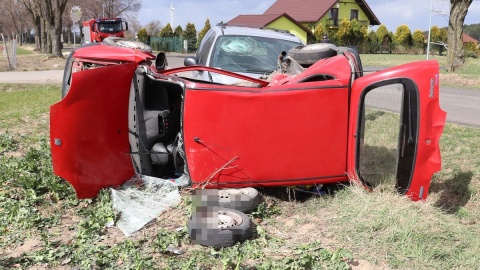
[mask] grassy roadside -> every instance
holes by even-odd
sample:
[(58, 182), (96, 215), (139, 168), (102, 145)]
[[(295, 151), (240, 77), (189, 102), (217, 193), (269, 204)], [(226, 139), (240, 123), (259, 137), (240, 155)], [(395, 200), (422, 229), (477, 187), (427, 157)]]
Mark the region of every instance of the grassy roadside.
[[(64, 68), (66, 62), (65, 58), (51, 56), (34, 51), (34, 47), (33, 44), (25, 44), (22, 46), (17, 46), (17, 69), (13, 71), (29, 71), (52, 70), (60, 70)], [(12, 71), (9, 68), (7, 57), (1, 54), (0, 55), (0, 72)]]
[[(471, 58), (471, 57), (466, 58), (466, 62), (464, 66), (458, 70), (452, 73), (446, 72), (444, 68), (447, 61), (446, 56), (431, 55), (429, 60), (437, 60), (441, 66), (440, 71), (440, 81), (442, 85), (471, 88), (474, 89), (480, 89), (480, 59)], [(362, 54), (361, 58), (363, 66), (368, 67), (390, 67), (415, 61), (426, 60), (426, 55), (407, 55), (385, 54)]]
[(0, 121), (2, 129), (11, 129), (15, 130), (17, 126), (29, 126), (29, 130), (38, 127), (44, 130), (47, 123), (49, 106), (59, 100), (61, 91), (57, 85), (18, 84), (0, 84), (0, 94), (2, 97), (0, 100)]
[[(12, 85), (0, 84), (0, 101), (6, 101), (0, 107), (9, 109), (1, 112), (0, 125), (0, 214), (0, 267), (15, 267), (25, 269), (35, 265), (37, 269), (68, 269), (75, 267), (82, 269), (190, 269), (194, 268), (203, 269), (306, 269), (310, 268), (343, 269), (355, 268), (372, 269), (398, 268), (403, 269), (474, 269), (480, 264), (480, 226), (476, 222), (480, 221), (480, 158), (477, 153), (480, 146), (480, 129), (447, 124), (442, 139), (443, 170), (434, 176), (429, 199), (425, 202), (413, 202), (394, 193), (391, 183), (380, 184), (371, 194), (355, 186), (343, 187), (333, 195), (312, 198), (301, 193), (289, 193), (284, 189), (262, 189), (263, 203), (253, 216), (256, 223), (256, 232), (253, 239), (235, 247), (218, 250), (191, 245), (184, 229), (177, 232), (176, 228), (183, 227), (188, 217), (189, 198), (185, 195), (180, 206), (169, 211), (133, 237), (125, 238), (117, 229), (106, 227), (106, 222), (114, 218), (109, 195), (107, 190), (94, 200), (77, 201), (72, 188), (52, 173), (48, 142), (48, 106), (60, 98), (60, 87), (45, 85)], [(384, 123), (381, 128), (397, 128), (388, 126), (392, 115), (386, 113), (377, 116), (378, 123)], [(186, 252), (178, 257), (167, 252), (167, 248), (172, 243)]]

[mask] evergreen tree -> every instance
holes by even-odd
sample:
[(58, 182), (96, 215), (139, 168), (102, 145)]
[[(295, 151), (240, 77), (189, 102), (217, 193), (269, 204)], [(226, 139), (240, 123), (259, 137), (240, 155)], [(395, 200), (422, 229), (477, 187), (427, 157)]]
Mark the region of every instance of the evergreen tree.
[(198, 36), (198, 39), (196, 44), (198, 49), (199, 45), (208, 31), (211, 27), (209, 19), (207, 18), (203, 29), (200, 32)]
[(324, 32), (321, 23), (317, 23), (319, 24), (315, 27), (315, 30), (313, 34), (314, 38), (315, 36), (315, 40), (316, 42), (320, 42), (322, 41)]
[(374, 31), (370, 31), (368, 35), (368, 40), (369, 46), (368, 51), (371, 53), (378, 53), (380, 50), (380, 43), (381, 43), (377, 35)]
[(346, 45), (348, 39), (351, 31), (351, 28), (350, 21), (346, 19), (344, 19), (340, 22), (339, 29), (335, 36), (336, 39), (339, 44), (336, 44), (342, 46)]
[(400, 25), (396, 30), (396, 34), (395, 32), (394, 38), (397, 43), (406, 47), (411, 47), (412, 43), (412, 37), (411, 32), (409, 28), (406, 24), (402, 24), (404, 25)]
[(376, 34), (380, 42), (384, 42), (386, 37), (389, 33), (389, 32), (385, 25), (383, 24), (381, 24), (378, 29), (377, 28)]
[(360, 46), (365, 39), (367, 35), (367, 28), (355, 19), (351, 21), (347, 20), (348, 19), (343, 19), (341, 23), (338, 31), (336, 35), (336, 39), (339, 45), (346, 46)]
[(420, 30), (415, 30), (412, 37), (413, 41), (413, 44), (415, 48), (419, 48), (423, 49), (424, 47), (425, 41), (425, 37), (422, 31)]
[(167, 23), (167, 24), (162, 30), (159, 35), (161, 37), (172, 37), (174, 36), (172, 28), (170, 24), (171, 23)]
[(188, 51), (191, 52), (196, 50), (197, 36), (197, 32), (194, 24), (190, 23), (187, 23), (185, 30), (183, 34), (184, 39), (188, 40)]
[(432, 42), (436, 42), (440, 41), (441, 36), (440, 29), (436, 26), (432, 26), (430, 30), (430, 41)]
[(139, 41), (142, 42), (146, 43), (148, 40), (148, 34), (146, 29), (145, 28), (141, 28), (143, 29), (140, 29), (137, 35)]
[(179, 25), (175, 28), (174, 35), (174, 36), (178, 37), (182, 37), (183, 35), (183, 30), (181, 26)]

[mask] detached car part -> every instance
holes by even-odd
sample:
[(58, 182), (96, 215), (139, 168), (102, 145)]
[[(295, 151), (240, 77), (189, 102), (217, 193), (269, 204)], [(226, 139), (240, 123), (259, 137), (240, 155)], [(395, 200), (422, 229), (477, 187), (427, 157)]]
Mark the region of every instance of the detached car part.
[(232, 246), (239, 242), (243, 242), (252, 236), (252, 228), (249, 217), (240, 211), (231, 209), (214, 207), (202, 207), (192, 214), (191, 218), (188, 222), (188, 233), (193, 243), (216, 248), (227, 247)]
[(257, 190), (253, 188), (241, 188), (239, 189), (227, 189), (218, 191), (219, 202), (219, 206), (225, 208), (233, 209), (245, 213), (249, 213), (253, 211), (258, 206), (259, 202), (259, 194)]

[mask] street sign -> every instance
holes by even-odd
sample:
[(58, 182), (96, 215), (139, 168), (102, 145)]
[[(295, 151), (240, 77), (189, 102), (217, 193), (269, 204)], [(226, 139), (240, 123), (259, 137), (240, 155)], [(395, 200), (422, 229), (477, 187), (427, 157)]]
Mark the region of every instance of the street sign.
[(82, 12), (80, 7), (76, 6), (72, 7), (70, 15), (70, 16), (73, 22), (78, 22), (80, 19), (82, 15)]
[[(81, 8), (77, 6), (73, 6), (70, 13), (70, 16), (72, 20), (73, 24), (74, 34), (73, 32), (74, 42), (74, 50), (76, 47), (76, 39), (75, 26), (76, 22), (77, 22), (81, 19), (82, 13)], [(81, 29), (80, 30), (81, 32)]]

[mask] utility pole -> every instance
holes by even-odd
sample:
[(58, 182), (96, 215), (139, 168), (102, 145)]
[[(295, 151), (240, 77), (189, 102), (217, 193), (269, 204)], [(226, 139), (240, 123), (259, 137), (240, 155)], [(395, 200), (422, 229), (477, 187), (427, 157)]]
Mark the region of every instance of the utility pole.
[(427, 58), (425, 59), (429, 60), (430, 45), (431, 31), (432, 11), (433, 13), (433, 0), (431, 0), (431, 7), (430, 11), (429, 28), (428, 34), (427, 49)]

